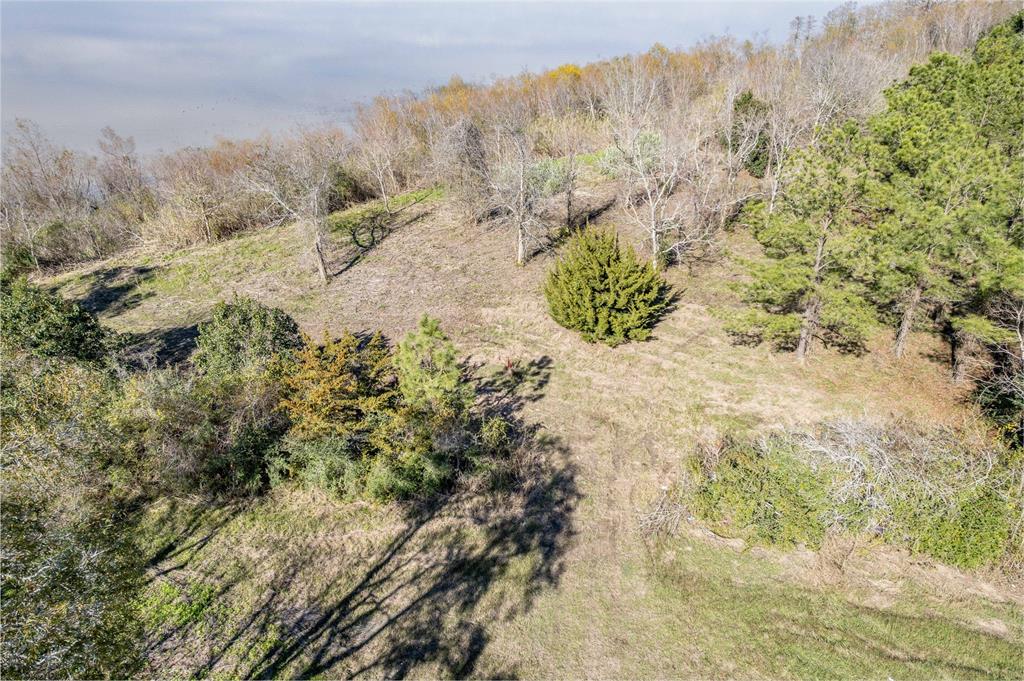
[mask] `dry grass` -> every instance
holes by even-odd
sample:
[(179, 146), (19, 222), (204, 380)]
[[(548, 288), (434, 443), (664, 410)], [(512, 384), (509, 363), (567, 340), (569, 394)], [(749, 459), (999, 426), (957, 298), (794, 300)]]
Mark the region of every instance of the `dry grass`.
[[(669, 276), (681, 299), (655, 330), (655, 339), (611, 349), (585, 343), (549, 319), (539, 288), (553, 255), (542, 252), (522, 268), (514, 266), (512, 235), (463, 221), (445, 203), (435, 203), (322, 289), (317, 286), (290, 227), (248, 235), (212, 247), (163, 256), (137, 254), (53, 279), (66, 295), (87, 297), (113, 268), (142, 265), (155, 267), (135, 284), (107, 278), (129, 304), (96, 306), (106, 321), (120, 330), (151, 332), (195, 325), (216, 301), (237, 292), (285, 309), (309, 332), (380, 329), (393, 338), (412, 328), (424, 312), (438, 318), (482, 372), (510, 361), (551, 366), (533, 399), (524, 399), (520, 416), (560, 441), (559, 471), (571, 477), (573, 501), (557, 531), (557, 556), (541, 531), (500, 538), (508, 522), (521, 522), (568, 500), (549, 499), (524, 515), (525, 496), (512, 503), (463, 499), (414, 522), (393, 510), (339, 505), (298, 492), (282, 492), (244, 509), (230, 509), (224, 526), (199, 505), (153, 509), (152, 533), (195, 547), (157, 560), (158, 580), (198, 581), (224, 587), (224, 610), (198, 638), (194, 629), (176, 632), (153, 649), (160, 675), (205, 672), (452, 675), (557, 677), (758, 676), (1019, 676), (1024, 627), (1011, 587), (895, 555), (876, 565), (879, 547), (859, 548), (837, 568), (820, 567), (817, 556), (748, 551), (683, 526), (682, 534), (644, 542), (638, 520), (665, 488), (680, 480), (682, 460), (702, 428), (801, 427), (832, 417), (872, 414), (955, 422), (968, 410), (948, 384), (936, 341), (916, 336), (908, 360), (894, 363), (879, 337), (877, 351), (857, 358), (819, 349), (805, 367), (768, 349), (734, 346), (722, 328), (721, 311), (737, 303), (728, 285), (741, 275), (728, 257), (692, 273), (674, 269)], [(729, 238), (732, 252), (750, 252), (749, 240), (739, 233)], [(388, 552), (412, 528), (413, 533), (395, 552)]]

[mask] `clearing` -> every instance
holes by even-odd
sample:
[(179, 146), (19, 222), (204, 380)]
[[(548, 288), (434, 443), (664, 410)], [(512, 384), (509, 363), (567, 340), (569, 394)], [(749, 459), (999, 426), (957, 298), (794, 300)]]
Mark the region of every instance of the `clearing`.
[[(299, 231), (290, 225), (173, 253), (139, 251), (54, 277), (46, 282), (83, 303), (116, 330), (134, 333), (166, 361), (187, 357), (197, 327), (217, 301), (244, 294), (292, 313), (308, 334), (379, 329), (395, 340), (427, 313), (438, 318), (475, 369), (481, 388), (538, 431), (529, 484), (517, 492), (464, 494), (415, 511), (339, 503), (311, 492), (281, 487), (256, 500), (214, 506), (202, 499), (164, 500), (147, 511), (137, 531), (151, 555), (151, 579), (144, 600), (152, 669), (161, 676), (437, 676), (605, 678), (678, 676), (948, 678), (1024, 676), (1024, 592), (996, 575), (961, 572), (882, 546), (834, 544), (820, 552), (763, 550), (714, 535), (685, 518), (676, 533), (642, 533), (639, 521), (681, 476), (695, 437), (708, 428), (763, 428), (806, 425), (834, 415), (906, 415), (936, 421), (960, 419), (969, 409), (949, 390), (942, 346), (926, 334), (914, 337), (909, 360), (896, 365), (879, 337), (877, 351), (856, 358), (817, 348), (806, 368), (764, 347), (735, 346), (722, 329), (721, 312), (737, 302), (730, 285), (741, 275), (729, 256), (690, 274), (679, 267), (668, 272), (679, 302), (657, 327), (653, 340), (612, 349), (586, 344), (547, 316), (540, 286), (554, 254), (541, 252), (524, 267), (514, 266), (511, 234), (464, 220), (436, 193), (409, 209), (405, 223), (357, 260), (339, 259), (331, 285), (321, 288), (302, 252)], [(749, 236), (730, 234), (728, 253), (752, 253)], [(626, 224), (612, 209), (600, 222)]]

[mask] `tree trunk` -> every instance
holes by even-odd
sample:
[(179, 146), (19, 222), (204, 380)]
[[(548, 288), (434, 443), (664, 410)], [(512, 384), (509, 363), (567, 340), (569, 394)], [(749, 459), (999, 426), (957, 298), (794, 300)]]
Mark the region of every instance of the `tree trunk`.
[(517, 255), (516, 262), (518, 266), (523, 266), (525, 262), (526, 252), (526, 248), (525, 231), (522, 225), (519, 225), (517, 232)]
[(804, 363), (812, 341), (817, 329), (820, 313), (821, 300), (815, 295), (809, 303), (804, 313), (798, 343), (796, 349), (796, 358), (802, 363)]
[(830, 220), (826, 220), (823, 226), (822, 233), (817, 242), (815, 260), (813, 270), (813, 282), (815, 289), (804, 311), (796, 353), (797, 358), (801, 363), (805, 362), (806, 356), (809, 351), (813, 338), (816, 333), (820, 317), (821, 299), (816, 289), (821, 280), (821, 271), (823, 267), (826, 241)]
[(894, 346), (894, 351), (896, 358), (901, 358), (905, 355), (906, 343), (913, 325), (914, 317), (922, 295), (922, 287), (919, 283), (913, 290), (909, 298), (903, 311)]
[(660, 246), (659, 235), (657, 229), (652, 229), (650, 237), (651, 238), (652, 258), (652, 265), (655, 271), (660, 270)]
[(574, 181), (570, 179), (566, 193), (566, 230), (570, 232), (573, 228), (572, 203)]
[(319, 275), (322, 285), (326, 286), (329, 281), (329, 277), (324, 250), (322, 231), (318, 228), (314, 240), (314, 248), (313, 248)]

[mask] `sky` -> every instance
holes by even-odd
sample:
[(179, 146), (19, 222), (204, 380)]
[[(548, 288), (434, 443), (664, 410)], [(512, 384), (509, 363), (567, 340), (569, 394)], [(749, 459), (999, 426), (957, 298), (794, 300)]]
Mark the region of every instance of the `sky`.
[(93, 151), (100, 130), (108, 124), (121, 134), (133, 136), (142, 153), (210, 143), (217, 137), (239, 138), (325, 120), (344, 122), (357, 104), (378, 94), (420, 90), (447, 82), (454, 73), (473, 82), (642, 51), (659, 42), (670, 47), (686, 47), (712, 36), (784, 40), (794, 16), (823, 16), (840, 1), (633, 2), (363, 2), (10, 2), (0, 2), (0, 117), (5, 133), (16, 118), (33, 119), (53, 141), (84, 151)]

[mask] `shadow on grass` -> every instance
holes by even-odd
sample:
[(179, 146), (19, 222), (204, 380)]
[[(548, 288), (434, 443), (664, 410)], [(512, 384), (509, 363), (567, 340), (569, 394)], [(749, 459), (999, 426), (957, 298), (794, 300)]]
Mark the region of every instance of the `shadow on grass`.
[(158, 328), (142, 333), (125, 333), (127, 353), (130, 364), (137, 366), (150, 366), (163, 367), (175, 365), (187, 360), (194, 350), (199, 333), (197, 324), (176, 327)]
[[(451, 495), (402, 508), (397, 529), (340, 568), (300, 538), (273, 549), (282, 561), (269, 580), (256, 586), (256, 598), (241, 596), (254, 588), (244, 578), (261, 567), (247, 564), (217, 579), (217, 597), (231, 604), (232, 620), (211, 635), (197, 630), (163, 631), (157, 644), (169, 648), (203, 635), (207, 642), (195, 649), (186, 671), (197, 678), (223, 672), (245, 678), (376, 677), (398, 678), (414, 673), (459, 677), (474, 675), (513, 678), (517, 668), (485, 666), (480, 661), (493, 635), (492, 626), (527, 611), (540, 591), (558, 584), (564, 568), (564, 556), (574, 538), (573, 515), (579, 496), (575, 467), (558, 440), (518, 423), (518, 447), (507, 463), (511, 471), (497, 487), (475, 479)], [(515, 423), (521, 406), (541, 395), (550, 373), (551, 358), (543, 357), (477, 382), (485, 413), (504, 413)], [(188, 563), (232, 517), (232, 511), (202, 511), (188, 520), (155, 552), (152, 569), (164, 573)]]
[(154, 295), (153, 292), (142, 293), (137, 290), (139, 284), (154, 277), (159, 269), (151, 266), (117, 266), (96, 272), (92, 277), (88, 289), (78, 301), (85, 309), (97, 315), (104, 314), (119, 315), (139, 305), (146, 299)]
[(340, 276), (360, 262), (396, 230), (419, 222), (432, 214), (433, 210), (429, 208), (422, 210), (406, 213), (410, 209), (421, 204), (426, 199), (419, 199), (395, 209), (390, 213), (385, 212), (382, 206), (371, 205), (362, 209), (351, 210), (332, 220), (331, 231), (345, 234), (347, 238), (339, 256), (333, 258), (333, 276)]

